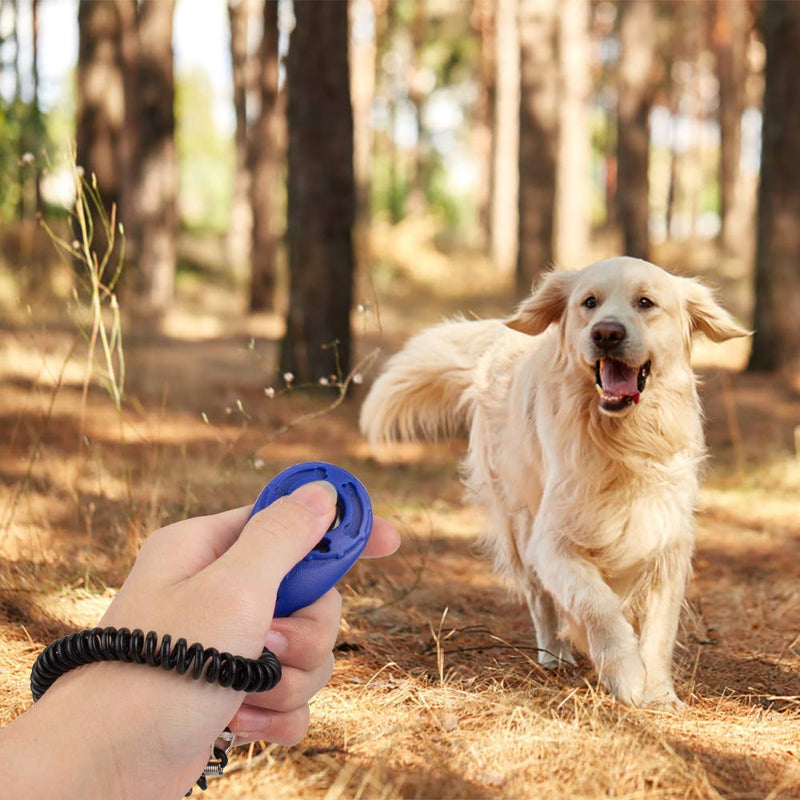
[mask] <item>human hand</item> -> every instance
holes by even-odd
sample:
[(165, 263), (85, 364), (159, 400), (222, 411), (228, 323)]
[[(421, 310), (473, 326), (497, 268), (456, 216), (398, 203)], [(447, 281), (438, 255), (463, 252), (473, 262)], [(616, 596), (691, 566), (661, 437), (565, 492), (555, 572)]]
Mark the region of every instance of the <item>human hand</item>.
[[(315, 603), (285, 619), (271, 619), (278, 587), (285, 574), (319, 542), (335, 516), (335, 490), (329, 483), (308, 484), (247, 520), (249, 507), (179, 522), (156, 531), (146, 540), (131, 573), (99, 624), (154, 631), (237, 654), (257, 659), (265, 643), (276, 654), (284, 667), (282, 681), (271, 692), (249, 695), (160, 670), (118, 663), (94, 664), (61, 677), (36, 706), (61, 692), (80, 696), (79, 682), (104, 715), (105, 735), (112, 740), (128, 737), (111, 749), (124, 755), (124, 763), (116, 764), (116, 774), (131, 774), (131, 762), (146, 764), (146, 782), (142, 795), (115, 790), (115, 797), (174, 797), (188, 789), (202, 770), (215, 739), (228, 723), (240, 742), (262, 739), (291, 745), (304, 736), (308, 723), (308, 700), (327, 682), (333, 666), (332, 649), (337, 633), (341, 598), (333, 589)], [(399, 546), (399, 535), (389, 523), (377, 518), (363, 556), (386, 556)]]

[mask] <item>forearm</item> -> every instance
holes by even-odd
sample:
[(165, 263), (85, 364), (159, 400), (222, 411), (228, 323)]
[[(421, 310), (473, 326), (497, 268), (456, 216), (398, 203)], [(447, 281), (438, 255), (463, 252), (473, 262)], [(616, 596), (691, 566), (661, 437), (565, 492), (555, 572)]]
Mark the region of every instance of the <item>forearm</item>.
[(46, 800), (102, 800), (111, 797), (127, 800), (175, 800), (182, 796), (201, 772), (208, 754), (196, 745), (187, 745), (185, 755), (179, 732), (165, 741), (165, 733), (169, 733), (174, 712), (164, 701), (167, 693), (180, 695), (190, 687), (182, 686), (186, 678), (133, 665), (98, 664), (76, 670), (60, 678), (34, 706), (0, 732), (0, 749), (5, 767), (0, 797)]

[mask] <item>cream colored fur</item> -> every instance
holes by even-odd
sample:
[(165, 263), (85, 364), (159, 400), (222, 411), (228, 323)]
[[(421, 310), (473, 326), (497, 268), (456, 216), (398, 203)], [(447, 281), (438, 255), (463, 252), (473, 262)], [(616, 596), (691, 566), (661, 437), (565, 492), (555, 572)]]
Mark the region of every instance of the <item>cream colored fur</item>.
[[(700, 406), (689, 356), (693, 334), (701, 331), (717, 342), (746, 334), (715, 301), (709, 290), (696, 281), (671, 275), (648, 262), (621, 257), (599, 262), (576, 272), (551, 271), (510, 320), (450, 321), (420, 333), (389, 361), (369, 393), (361, 412), (361, 428), (372, 442), (432, 436), (466, 422), (470, 445), (464, 464), (467, 488), (489, 508), (490, 522), (486, 537), (498, 568), (525, 599), (534, 622), (541, 663), (551, 666), (571, 659), (571, 644), (590, 656), (605, 686), (625, 703), (679, 703), (671, 677), (674, 642), (693, 546), (693, 515), (704, 448)], [(598, 355), (591, 334), (593, 324), (610, 319), (623, 324), (628, 332), (619, 356), (632, 365), (651, 361), (651, 372), (639, 403), (610, 414), (600, 408), (593, 367)], [(590, 294), (598, 302), (595, 309), (582, 305)], [(654, 302), (652, 309), (638, 306), (641, 296)]]

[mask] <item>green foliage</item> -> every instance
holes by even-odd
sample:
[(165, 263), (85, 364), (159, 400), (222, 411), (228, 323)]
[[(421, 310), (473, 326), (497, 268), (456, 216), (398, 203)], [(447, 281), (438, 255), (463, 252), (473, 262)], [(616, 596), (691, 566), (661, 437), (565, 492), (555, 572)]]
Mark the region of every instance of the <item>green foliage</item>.
[(233, 187), (234, 163), (233, 139), (220, 133), (213, 115), (214, 93), (207, 73), (202, 70), (194, 70), (178, 77), (176, 83), (176, 109), (177, 129), (176, 134), (179, 165), (179, 191), (181, 223), (188, 228), (220, 232), (227, 230)]
[(14, 103), (8, 103), (0, 96), (0, 222), (8, 222), (14, 215), (18, 205), (20, 196), (19, 142), (21, 127), (13, 108)]
[(449, 182), (447, 171), (440, 159), (435, 159), (428, 172), (428, 179), (426, 183), (426, 200), (428, 205), (440, 218), (448, 229), (464, 233), (475, 221), (476, 211), (471, 193), (467, 192), (459, 194), (454, 191)]
[(393, 222), (398, 222), (403, 218), (406, 200), (409, 192), (409, 183), (404, 171), (400, 169), (398, 163), (392, 164), (392, 156), (382, 151), (376, 151), (372, 160), (371, 191), (370, 197), (372, 214), (376, 216), (388, 215)]
[(609, 214), (606, 205), (605, 179), (606, 159), (616, 159), (617, 139), (616, 117), (604, 109), (598, 106), (592, 106), (589, 110), (589, 121), (591, 141), (591, 179), (589, 185), (589, 208), (591, 224), (595, 226), (603, 225), (608, 222)]
[(0, 223), (7, 223), (17, 215), (21, 204), (30, 191), (30, 182), (35, 180), (36, 161), (40, 158), (42, 150), (46, 147), (44, 122), (42, 114), (32, 103), (18, 99), (8, 101), (0, 97)]

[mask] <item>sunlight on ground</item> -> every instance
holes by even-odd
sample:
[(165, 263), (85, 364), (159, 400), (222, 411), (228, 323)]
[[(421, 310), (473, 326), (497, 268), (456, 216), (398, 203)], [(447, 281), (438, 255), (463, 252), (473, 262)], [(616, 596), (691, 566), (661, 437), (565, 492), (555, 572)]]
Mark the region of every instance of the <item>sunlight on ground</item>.
[[(711, 459), (698, 516), (697, 555), (676, 657), (678, 693), (689, 705), (682, 713), (623, 708), (600, 689), (588, 661), (554, 674), (538, 666), (529, 615), (491, 571), (475, 542), (485, 523), (485, 511), (464, 504), (456, 470), (464, 440), (372, 450), (357, 433), (358, 397), (329, 412), (330, 396), (317, 391), (264, 393), (274, 380), (280, 321), (275, 315), (234, 315), (235, 297), (226, 294), (200, 319), (192, 315), (196, 296), (175, 308), (163, 336), (131, 337), (126, 346), (129, 396), (121, 417), (97, 382), (81, 398), (86, 366), (83, 344), (70, 356), (75, 331), (71, 324), (18, 326), (0, 344), (0, 423), (7, 448), (0, 458), (0, 690), (4, 693), (0, 722), (7, 722), (27, 707), (29, 666), (46, 641), (96, 621), (120, 584), (144, 535), (167, 521), (251, 502), (267, 479), (291, 463), (311, 459), (335, 460), (364, 479), (378, 513), (394, 519), (403, 534), (403, 546), (394, 558), (358, 564), (339, 586), (345, 602), (333, 681), (313, 702), (310, 735), (294, 749), (260, 745), (235, 753), (227, 778), (210, 786), (206, 798), (422, 799), (427, 798), (526, 800), (533, 795), (550, 798), (765, 798), (787, 800), (800, 796), (798, 737), (800, 726), (800, 467), (793, 436), (800, 419), (800, 399), (783, 380), (736, 373), (747, 359), (747, 340), (721, 346), (698, 342)], [(513, 306), (508, 278), (490, 274), (475, 256), (431, 252), (434, 229), (412, 221), (402, 229), (375, 229), (375, 282), (358, 289), (363, 308), (353, 314), (362, 349), (381, 346), (387, 356), (409, 333), (447, 314), (504, 315)]]

